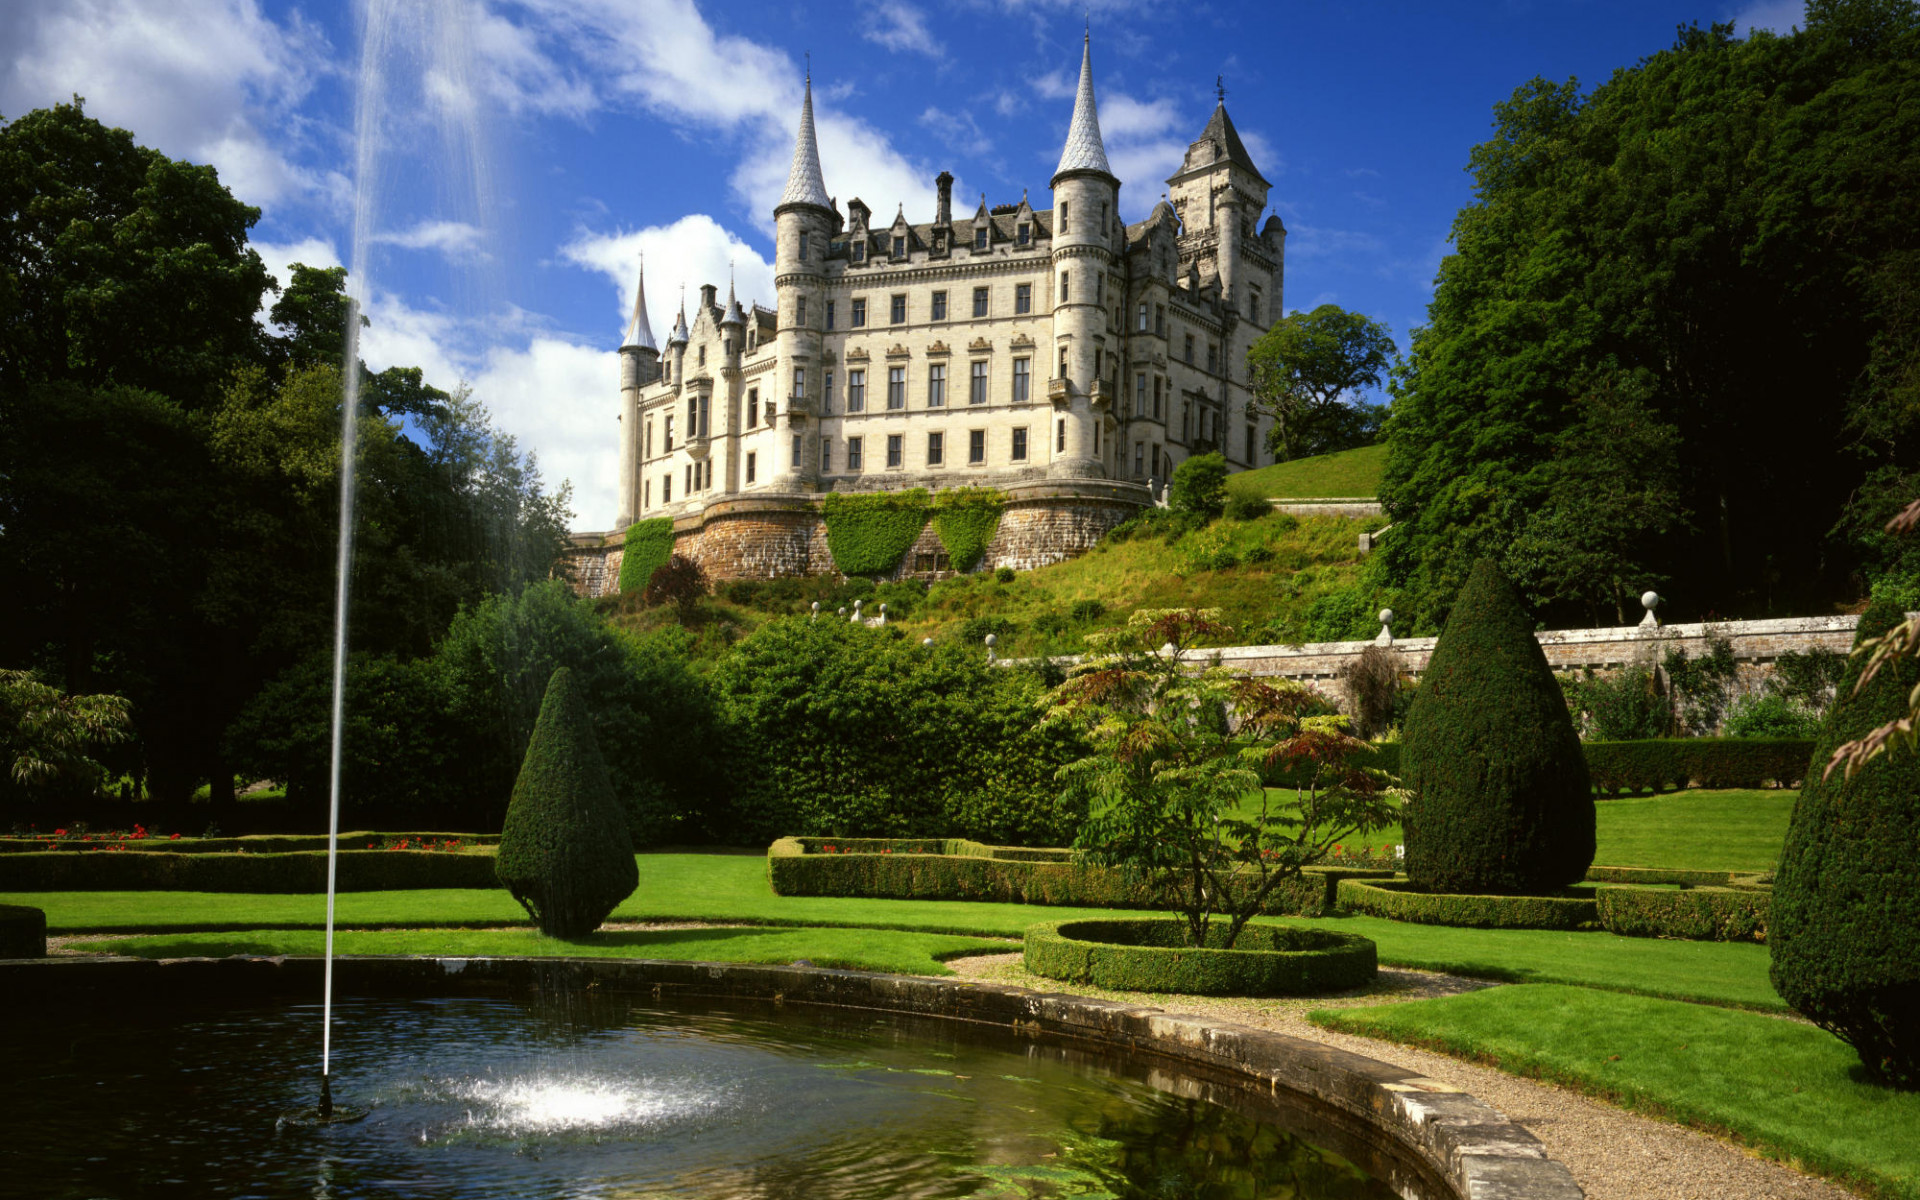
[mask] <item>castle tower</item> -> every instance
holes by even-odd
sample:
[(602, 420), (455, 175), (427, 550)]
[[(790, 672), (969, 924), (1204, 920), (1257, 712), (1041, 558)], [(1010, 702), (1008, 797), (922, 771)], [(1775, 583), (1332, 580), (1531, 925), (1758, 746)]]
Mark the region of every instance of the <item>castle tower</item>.
[(781, 201), (775, 208), (776, 244), (777, 367), (775, 392), (785, 397), (775, 421), (782, 429), (784, 445), (775, 447), (779, 467), (772, 472), (776, 490), (812, 491), (818, 476), (818, 435), (816, 418), (830, 398), (826, 396), (821, 334), (826, 306), (826, 257), (836, 221), (836, 212), (824, 184), (815, 133), (810, 77), (806, 83), (790, 176)]
[(1181, 166), (1168, 180), (1170, 198), (1183, 223), (1182, 262), (1196, 265), (1202, 277), (1215, 274), (1220, 282), (1222, 307), (1263, 327), (1281, 310), (1278, 289), (1281, 268), (1277, 258), (1279, 239), (1255, 235), (1254, 224), (1265, 207), (1270, 184), (1259, 173), (1224, 106), (1224, 90), (1207, 126), (1189, 148)]
[(650, 328), (644, 293), (644, 260), (643, 256), (637, 277), (635, 305), (620, 348), (621, 368), (620, 513), (617, 526), (624, 528), (631, 523), (639, 509), (637, 490), (637, 465), (641, 452), (640, 390), (659, 377), (660, 353)]
[(1105, 474), (1097, 434), (1113, 405), (1112, 387), (1107, 382), (1119, 344), (1117, 330), (1109, 331), (1108, 311), (1123, 300), (1112, 282), (1119, 182), (1111, 171), (1101, 137), (1091, 75), (1090, 33), (1085, 42), (1075, 105), (1061, 159), (1052, 180), (1054, 228), (1051, 242), (1054, 350), (1048, 392), (1054, 411), (1053, 429), (1049, 431), (1050, 477), (1098, 477)]

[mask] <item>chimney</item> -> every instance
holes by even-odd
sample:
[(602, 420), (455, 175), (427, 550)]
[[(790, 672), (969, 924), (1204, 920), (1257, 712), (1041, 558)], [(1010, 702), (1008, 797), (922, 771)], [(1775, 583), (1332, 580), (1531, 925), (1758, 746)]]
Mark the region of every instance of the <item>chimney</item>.
[(943, 170), (936, 179), (938, 198), (936, 225), (946, 226), (951, 224), (951, 197), (954, 178), (951, 173)]
[(711, 309), (717, 306), (717, 285), (711, 284), (704, 284), (699, 288), (700, 304), (703, 308)]

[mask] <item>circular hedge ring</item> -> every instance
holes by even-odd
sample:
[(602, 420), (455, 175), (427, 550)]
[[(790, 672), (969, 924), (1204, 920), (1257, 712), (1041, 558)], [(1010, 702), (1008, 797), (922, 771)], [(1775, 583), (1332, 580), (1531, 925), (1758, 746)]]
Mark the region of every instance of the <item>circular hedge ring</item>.
[[(1372, 982), (1377, 970), (1376, 946), (1370, 939), (1353, 934), (1265, 925), (1245, 927), (1234, 949), (1190, 947), (1184, 921), (1147, 919), (1049, 922), (1030, 926), (1025, 935), (1024, 963), (1028, 971), (1051, 978), (1116, 990), (1219, 995), (1305, 995), (1348, 990)], [(1224, 941), (1225, 928), (1217, 925), (1209, 930), (1209, 943)]]
[(0, 959), (39, 958), (46, 956), (46, 924), (44, 912), (38, 908), (0, 904)]
[(1553, 895), (1483, 895), (1424, 891), (1404, 879), (1390, 880), (1343, 879), (1336, 885), (1339, 907), (1366, 914), (1405, 922), (1479, 928), (1540, 929), (1570, 930), (1593, 926), (1599, 920), (1594, 886), (1576, 885)]

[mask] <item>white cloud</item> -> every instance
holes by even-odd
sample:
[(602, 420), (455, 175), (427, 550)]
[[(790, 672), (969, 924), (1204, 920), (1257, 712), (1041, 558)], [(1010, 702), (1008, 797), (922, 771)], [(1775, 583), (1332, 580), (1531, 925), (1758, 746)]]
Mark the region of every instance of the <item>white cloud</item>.
[(393, 245), (404, 249), (436, 251), (451, 263), (462, 264), (484, 261), (491, 257), (483, 247), (484, 232), (471, 223), (441, 220), (421, 221), (410, 229), (378, 233), (371, 239), (377, 243)]
[(338, 194), (336, 177), (297, 164), (288, 154), (297, 147), (291, 115), (333, 54), (298, 20), (282, 26), (262, 14), (255, 0), (205, 0), (189, 4), (153, 4), (130, 0), (8, 0), (0, 20), (0, 111), (12, 115), (83, 95), (90, 114), (108, 124), (130, 128), (141, 142), (174, 157), (212, 163), (237, 198), (262, 205), (294, 196)]
[(662, 347), (678, 307), (682, 283), (693, 294), (702, 283), (713, 283), (725, 293), (731, 268), (736, 293), (743, 306), (756, 301), (771, 308), (775, 299), (773, 265), (750, 246), (705, 214), (690, 214), (668, 225), (613, 233), (585, 233), (559, 250), (561, 258), (605, 276), (615, 287), (616, 303), (609, 307), (609, 338), (618, 337), (631, 313), (637, 269), (642, 252), (645, 256), (650, 326)]
[(919, 116), (918, 123), (951, 150), (963, 154), (980, 155), (991, 154), (994, 142), (967, 109), (943, 109), (929, 105)]
[(1070, 74), (1063, 68), (1033, 77), (1032, 85), (1034, 90), (1041, 98), (1051, 100), (1072, 99), (1077, 93), (1077, 74)]
[(941, 53), (941, 46), (933, 37), (927, 26), (925, 13), (901, 0), (883, 0), (876, 12), (877, 22), (862, 29), (862, 37), (894, 52), (914, 52), (933, 56)]
[(1790, 33), (1797, 27), (1805, 27), (1805, 0), (1758, 0), (1739, 11), (1732, 18), (1738, 32), (1744, 36), (1749, 35), (1756, 29), (1764, 29), (1782, 35)]

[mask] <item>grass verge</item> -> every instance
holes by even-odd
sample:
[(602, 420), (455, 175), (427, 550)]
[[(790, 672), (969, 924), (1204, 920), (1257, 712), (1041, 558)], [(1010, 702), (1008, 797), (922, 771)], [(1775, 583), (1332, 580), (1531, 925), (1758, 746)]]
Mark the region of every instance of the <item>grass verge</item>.
[(1511, 987), (1371, 1008), (1313, 1011), (1309, 1019), (1327, 1028), (1434, 1049), (1598, 1095), (1633, 1109), (1734, 1135), (1766, 1153), (1902, 1200), (1920, 1200), (1920, 1094), (1898, 1092), (1866, 1082), (1852, 1049), (1819, 1028), (1751, 1013), (1563, 986)]
[(1790, 789), (1754, 790), (1687, 790), (1663, 795), (1598, 801), (1596, 865), (1700, 870), (1772, 871), (1778, 863), (1797, 793)]
[(1296, 499), (1374, 497), (1377, 493), (1386, 461), (1386, 445), (1380, 444), (1289, 461), (1230, 475), (1228, 481), (1229, 492), (1233, 495)]

